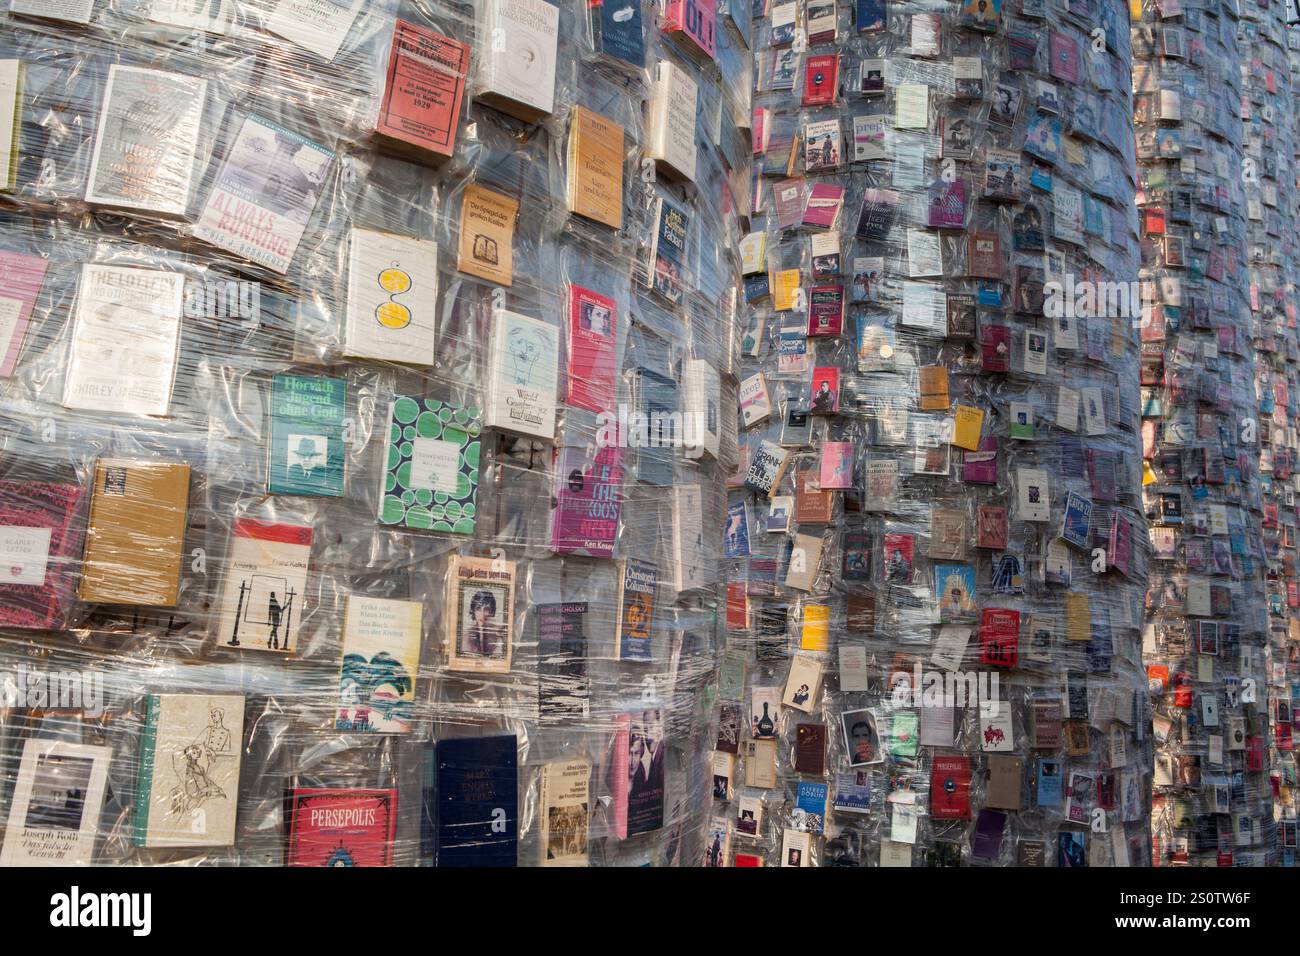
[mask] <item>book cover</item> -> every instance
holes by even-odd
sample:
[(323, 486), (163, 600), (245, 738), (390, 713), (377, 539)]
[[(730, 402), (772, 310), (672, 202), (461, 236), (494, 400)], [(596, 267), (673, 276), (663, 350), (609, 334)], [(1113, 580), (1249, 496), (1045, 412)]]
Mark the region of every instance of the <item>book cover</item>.
[(751, 456), (745, 479), (745, 487), (770, 497), (778, 488), (791, 460), (790, 451), (773, 442), (763, 439)]
[(398, 791), (394, 789), (332, 788), (302, 788), (293, 790), (290, 797), (290, 816), (287, 866), (296, 867), (384, 867), (393, 865), (396, 831)]
[(553, 501), (550, 545), (553, 552), (611, 559), (618, 531), (622, 494), (621, 449), (616, 445), (604, 445), (592, 457), (586, 448), (558, 447), (555, 451), (556, 492)]
[(733, 502), (728, 505), (726, 526), (724, 534), (724, 555), (729, 560), (750, 556), (750, 520), (748, 503), (742, 500)]
[(559, 8), (543, 0), (485, 0), (477, 6), (481, 14), (479, 37), (491, 38), (489, 43), (480, 44), (478, 70), (479, 91), (475, 97), (491, 106), (527, 122), (533, 122), (551, 113), (554, 105), (560, 14)]
[(616, 354), (618, 330), (617, 306), (613, 299), (571, 283), (568, 288), (568, 369), (566, 403), (599, 414), (613, 409), (616, 389)]
[(144, 606), (175, 607), (178, 598), (183, 542), (188, 511), (190, 468), (187, 464), (102, 458), (96, 462), (79, 593), (82, 602)]
[(243, 738), (245, 700), (242, 695), (177, 694), (148, 694), (137, 779), (132, 839), (135, 846), (159, 847), (229, 846), (234, 844)]
[(1018, 663), (1018, 652), (1020, 621), (1020, 611), (998, 608), (983, 608), (980, 631), (981, 653), (980, 662), (985, 665), (1002, 668), (1015, 668)]
[(447, 157), (453, 154), (464, 94), (470, 54), (470, 46), (425, 27), (399, 19), (394, 26), (382, 97), (375, 129), (379, 135), (436, 157)]
[(277, 0), (266, 21), (266, 29), (273, 34), (287, 39), (326, 61), (334, 60), (365, 0), (328, 0), (322, 3), (317, 0)]
[(647, 120), (647, 154), (670, 174), (693, 182), (696, 178), (697, 156), (695, 137), (697, 116), (698, 86), (693, 78), (680, 66), (667, 59), (661, 59), (657, 64)]
[(699, 52), (711, 60), (715, 54), (716, 0), (665, 0), (660, 30), (671, 37), (680, 38), (690, 44)]
[(822, 366), (813, 368), (811, 381), (812, 389), (812, 402), (809, 410), (811, 414), (834, 414), (839, 411), (840, 397), (839, 389), (840, 379), (840, 368), (832, 366)]
[(796, 491), (795, 498), (796, 502), (795, 519), (800, 524), (829, 524), (833, 518), (835, 497), (833, 491), (822, 487), (818, 479), (820, 469), (808, 468), (798, 472), (795, 479)]
[(72, 340), (67, 362), (62, 403), (66, 408), (134, 415), (167, 416), (170, 407), (180, 341), (185, 277), (178, 273), (84, 263), (74, 309)]
[(514, 561), (452, 555), (449, 569), (446, 604), (448, 671), (480, 673), (509, 673), (512, 658), (516, 567)]
[(671, 541), (673, 561), (673, 586), (677, 593), (692, 590), (707, 583), (706, 553), (704, 524), (700, 519), (704, 512), (702, 490), (699, 484), (674, 485), (672, 492), (672, 518)]
[(346, 403), (346, 383), (343, 379), (282, 374), (273, 377), (271, 395), (271, 433), (269, 449), (268, 491), (273, 494), (339, 497), (343, 494), (345, 454), (343, 432)]
[(864, 196), (861, 210), (855, 233), (858, 238), (869, 240), (883, 240), (887, 238), (901, 203), (900, 194), (891, 190), (867, 189)]
[(264, 522), (248, 518), (236, 519), (232, 529), (230, 554), (227, 560), (223, 596), (218, 610), (217, 640), (226, 646), (289, 654), (298, 648), (298, 634), (302, 619), (313, 534), (312, 527), (297, 524)]
[(496, 309), (494, 313), (489, 365), (489, 378), (483, 424), (487, 427), (550, 440), (554, 438), (560, 342), (559, 330), (552, 324), (505, 309)]
[(37, 299), (42, 289), (48, 262), (42, 257), (0, 250), (0, 379), (7, 378), (14, 372)]
[(691, 219), (687, 210), (660, 196), (656, 201), (652, 243), (649, 249), (648, 267), (647, 272), (650, 277), (650, 287), (662, 298), (669, 303), (676, 304), (682, 301), (687, 237)]
[(585, 623), (588, 612), (588, 602), (560, 602), (535, 605), (537, 620), (537, 676), (539, 715), (542, 720), (581, 719), (588, 716), (590, 691), (587, 674), (587, 643)]
[(17, 59), (2, 59), (0, 63), (0, 191), (11, 191), (16, 187), (21, 143), (21, 109), (24, 68), (22, 61)]
[[(474, 182), (464, 189), (460, 218), (457, 270), (510, 288), (513, 281), (513, 237), (519, 206), (518, 200), (487, 188)], [(543, 0), (535, 0), (543, 6), (548, 6)]]
[(589, 9), (594, 49), (639, 69), (645, 66), (645, 44), (642, 9), (639, 0), (587, 0)]
[(966, 187), (963, 179), (955, 179), (950, 182), (941, 179), (931, 185), (929, 194), (927, 222), (930, 228), (959, 230), (964, 228), (966, 211)]
[(512, 735), (440, 739), (432, 748), (425, 813), (432, 819), (434, 835), (434, 862), (437, 867), (516, 867), (518, 852), (518, 740)]
[(824, 490), (839, 490), (853, 488), (853, 467), (854, 447), (852, 442), (827, 442), (822, 447), (819, 474), (819, 485)]
[(748, 428), (769, 418), (772, 410), (772, 404), (765, 380), (761, 372), (745, 378), (741, 383), (738, 397), (743, 426)]
[(420, 602), (367, 597), (356, 593), (348, 595), (342, 637), (342, 656), (338, 687), (338, 706), (335, 726), (337, 730), (386, 734), (408, 733), (412, 728), (415, 704), (415, 683), (418, 671), (422, 633), (422, 607)]
[(844, 309), (844, 290), (842, 285), (813, 286), (809, 291), (809, 321), (807, 333), (809, 337), (824, 336), (839, 336), (843, 331)]
[(388, 411), (388, 435), (384, 445), (384, 465), (381, 477), (378, 513), (379, 524), (417, 530), (473, 535), (476, 523), (482, 419), (479, 409), (416, 396), (395, 395)]
[(683, 437), (678, 406), (678, 383), (675, 379), (646, 368), (636, 368), (632, 378), (632, 405), (646, 427), (644, 432), (637, 432), (639, 446), (635, 451), (636, 479), (659, 488), (673, 484), (675, 448)]
[(829, 786), (824, 783), (802, 780), (797, 784), (795, 808), (791, 815), (791, 823), (794, 828), (806, 834), (820, 834), (824, 832)]
[(665, 773), (666, 761), (663, 718), (658, 708), (650, 708), (614, 715), (616, 730), (611, 771), (620, 776), (623, 782), (616, 795), (616, 805), (614, 835), (621, 840), (662, 828), (664, 821)]
[(543, 866), (587, 867), (590, 809), (590, 779), (592, 767), (586, 760), (548, 762), (542, 769), (539, 814)]
[[(806, 171), (810, 173), (833, 170), (840, 166), (843, 160), (843, 139), (839, 119), (811, 121), (806, 124), (804, 134), (804, 158)], [(817, 183), (812, 187), (815, 196), (819, 187), (834, 191), (842, 202), (843, 188), (825, 183)], [(834, 207), (834, 218), (837, 219), (839, 214), (839, 202)], [(823, 224), (827, 228), (834, 226), (832, 222)], [(810, 223), (806, 217), (805, 223), (823, 225), (822, 223)]]
[(706, 453), (716, 458), (720, 450), (722, 421), (721, 404), (721, 384), (718, 372), (706, 359), (688, 359), (682, 361), (684, 438), (685, 451), (688, 457), (697, 458)]
[(30, 738), (25, 742), (10, 805), (3, 846), (0, 850), (0, 866), (85, 866), (91, 864), (99, 828), (112, 752), (110, 747), (70, 743), (62, 740)]
[(969, 757), (940, 755), (934, 758), (931, 775), (930, 816), (938, 820), (965, 820), (971, 817), (970, 797), (971, 767)]
[(569, 211), (617, 229), (622, 228), (624, 151), (624, 131), (622, 126), (591, 110), (575, 105), (571, 112), (567, 158), (567, 207)]
[(819, 54), (806, 57), (802, 107), (807, 108), (829, 106), (834, 103), (838, 92), (839, 78), (839, 54)]
[(31, 629), (62, 629), (72, 608), (77, 568), (81, 555), (82, 531), (76, 520), (84, 490), (81, 485), (52, 481), (0, 481), (0, 627)]
[(436, 244), (431, 241), (353, 226), (348, 237), (349, 261), (347, 305), (344, 351), (346, 356), (425, 366), (432, 365), (435, 357), (438, 253)]
[(94, 0), (11, 0), (9, 9), (11, 13), (83, 24), (89, 23), (94, 6)]
[(116, 64), (110, 66), (96, 133), (85, 198), (88, 203), (175, 216), (184, 214), (189, 201), (208, 81), (178, 73)]
[(332, 168), (334, 153), (326, 147), (262, 117), (252, 114), (246, 116), (229, 150), (193, 231), (196, 237), (282, 275), (287, 272)]

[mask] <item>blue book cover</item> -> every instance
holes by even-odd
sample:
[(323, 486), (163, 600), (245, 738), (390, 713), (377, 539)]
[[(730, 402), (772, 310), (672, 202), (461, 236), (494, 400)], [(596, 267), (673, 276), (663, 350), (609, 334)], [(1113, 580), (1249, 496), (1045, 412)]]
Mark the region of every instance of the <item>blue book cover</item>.
[(682, 437), (678, 432), (678, 389), (676, 380), (646, 368), (636, 370), (636, 389), (635, 408), (640, 421), (629, 422), (627, 443), (636, 447), (637, 476), (639, 480), (655, 486), (669, 486), (673, 484), (674, 449)]
[(885, 29), (885, 11), (884, 0), (856, 0), (855, 21), (857, 30), (861, 32), (872, 31), (881, 31)]
[(828, 784), (800, 780), (797, 791), (796, 812), (794, 816), (794, 828), (807, 832), (818, 834), (822, 833), (824, 828), (828, 790)]
[(518, 850), (518, 794), (517, 741), (514, 735), (445, 739), (431, 747), (426, 757), (422, 848), (438, 867), (516, 867)]
[(641, 4), (640, 0), (596, 0), (592, 10), (592, 25), (596, 49), (612, 57), (639, 68), (645, 66), (645, 50)]
[(724, 538), (725, 554), (727, 559), (743, 558), (751, 555), (749, 533), (750, 523), (747, 503), (743, 501), (730, 503), (728, 508), (726, 529)]
[(834, 806), (837, 811), (869, 813), (871, 800), (870, 774), (866, 771), (841, 772), (836, 775), (837, 785)]
[(1038, 761), (1037, 776), (1037, 805), (1045, 807), (1055, 807), (1061, 804), (1063, 796), (1063, 773), (1061, 761), (1055, 759), (1043, 758)]

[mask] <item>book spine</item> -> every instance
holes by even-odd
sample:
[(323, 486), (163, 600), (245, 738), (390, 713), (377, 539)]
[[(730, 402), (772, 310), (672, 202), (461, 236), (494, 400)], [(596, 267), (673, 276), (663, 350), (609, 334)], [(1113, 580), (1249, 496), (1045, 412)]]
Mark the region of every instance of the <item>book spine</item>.
[(153, 779), (156, 757), (157, 732), (161, 701), (157, 695), (148, 695), (147, 700), (145, 722), (141, 750), (134, 815), (134, 822), (132, 842), (134, 846), (140, 847), (147, 846), (149, 819), (152, 800)]

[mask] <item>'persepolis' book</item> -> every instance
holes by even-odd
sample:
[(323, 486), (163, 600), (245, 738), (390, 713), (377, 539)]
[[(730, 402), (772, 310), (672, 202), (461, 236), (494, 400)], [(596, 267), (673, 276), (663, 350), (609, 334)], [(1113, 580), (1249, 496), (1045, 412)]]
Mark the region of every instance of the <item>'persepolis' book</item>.
[(541, 833), (541, 861), (543, 866), (586, 866), (588, 862), (588, 848), (591, 764), (585, 760), (550, 762), (542, 767), (539, 813)]
[(556, 399), (559, 358), (559, 332), (555, 325), (505, 309), (496, 309), (493, 314), (493, 327), (489, 357), (489, 378), (484, 416), (484, 426), (549, 440), (555, 437)]
[(658, 569), (654, 564), (634, 558), (626, 558), (621, 563), (617, 619), (618, 623), (617, 642), (619, 659), (625, 661), (648, 661), (652, 659), (652, 624), (658, 580)]
[(422, 633), (422, 605), (415, 601), (369, 597), (356, 593), (348, 595), (342, 639), (342, 654), (338, 690), (338, 706), (335, 724), (336, 730), (385, 734), (409, 733), (414, 717), (415, 686), (418, 670)]
[(453, 154), (463, 99), (470, 53), (470, 46), (425, 27), (399, 19), (395, 22), (385, 78), (385, 84), (375, 129), (386, 140), (412, 148), (416, 154), (439, 159)]
[(234, 843), (243, 737), (245, 698), (241, 695), (187, 694), (148, 694), (137, 782), (132, 838), (135, 847), (166, 847), (229, 846)]
[(615, 366), (618, 331), (617, 305), (613, 299), (571, 283), (568, 287), (568, 376), (565, 402), (570, 405), (597, 413), (613, 411), (617, 371)]
[(281, 374), (273, 377), (271, 393), (271, 429), (267, 487), (271, 494), (339, 497), (343, 493), (345, 453), (343, 437), (346, 400), (346, 381), (340, 378)]
[(297, 867), (383, 867), (392, 865), (396, 831), (397, 790), (393, 789), (308, 788), (293, 790), (291, 797), (289, 839), (287, 865)]
[(556, 484), (551, 529), (551, 548), (555, 553), (612, 558), (618, 531), (622, 491), (621, 449), (616, 445), (603, 445), (591, 457), (586, 448), (560, 447), (556, 448)]
[(334, 153), (326, 147), (265, 118), (251, 114), (245, 117), (226, 157), (194, 229), (194, 236), (280, 274), (287, 272), (332, 168)]
[(415, 530), (472, 535), (475, 529), (482, 419), (479, 409), (416, 396), (395, 395), (390, 405), (379, 496), (378, 520), (381, 524)]
[(7, 378), (14, 372), (35, 305), (42, 288), (47, 267), (47, 261), (41, 257), (0, 250), (0, 379)]
[(449, 565), (445, 611), (446, 621), (447, 669), (451, 671), (481, 673), (508, 673), (511, 666), (515, 604), (516, 565), (513, 561), (452, 554)]
[(3, 847), (0, 851), (0, 866), (62, 866), (89, 865), (92, 861), (104, 800), (112, 751), (110, 747), (70, 743), (64, 740), (31, 738), (25, 742), (11, 801)]
[(96, 463), (79, 594), (81, 601), (124, 605), (174, 607), (178, 600), (183, 542), (188, 510), (190, 467), (186, 464), (157, 461), (101, 459)]
[(234, 523), (223, 594), (217, 621), (217, 640), (225, 646), (289, 654), (298, 648), (298, 635), (302, 619), (313, 534), (311, 526), (283, 522), (275, 523), (240, 517)]
[(574, 213), (617, 229), (622, 228), (624, 149), (624, 131), (622, 126), (591, 110), (576, 105), (572, 108), (567, 153), (567, 208)]
[(17, 628), (58, 629), (63, 627), (72, 605), (77, 566), (81, 553), (82, 532), (75, 521), (85, 489), (79, 484), (51, 481), (0, 481), (0, 626)]
[(438, 252), (436, 244), (431, 241), (353, 226), (349, 234), (349, 269), (344, 354), (350, 357), (373, 359), (422, 366), (433, 365), (435, 354)]
[(184, 214), (189, 202), (207, 88), (207, 80), (166, 71), (116, 64), (110, 66), (92, 154), (85, 198), (88, 203), (175, 216)]
[(170, 406), (179, 348), (185, 278), (179, 273), (84, 263), (82, 267), (74, 315), (74, 328), (65, 376), (63, 406), (73, 409), (154, 416), (167, 416)]
[(518, 742), (514, 735), (441, 739), (432, 747), (426, 763), (425, 823), (430, 839), (425, 841), (437, 867), (513, 867), (517, 865), (518, 843)]

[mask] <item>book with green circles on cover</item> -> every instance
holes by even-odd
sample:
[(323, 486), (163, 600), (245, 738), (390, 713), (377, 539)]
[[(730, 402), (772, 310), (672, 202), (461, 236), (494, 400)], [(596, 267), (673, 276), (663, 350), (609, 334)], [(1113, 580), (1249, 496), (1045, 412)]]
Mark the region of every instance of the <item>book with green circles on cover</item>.
[(469, 535), (474, 534), (476, 517), (476, 494), (479, 478), (481, 410), (474, 406), (461, 406), (434, 399), (397, 395), (391, 403), (378, 515), (381, 524), (419, 530)]

